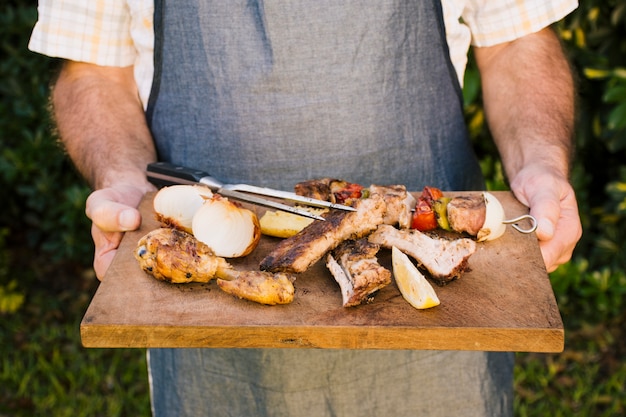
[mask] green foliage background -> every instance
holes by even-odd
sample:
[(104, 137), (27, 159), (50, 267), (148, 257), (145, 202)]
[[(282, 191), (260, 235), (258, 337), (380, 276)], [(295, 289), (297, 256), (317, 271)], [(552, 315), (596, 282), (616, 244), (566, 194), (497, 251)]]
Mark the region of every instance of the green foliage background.
[[(90, 268), (93, 248), (89, 232), (90, 225), (84, 214), (84, 201), (89, 191), (57, 144), (47, 110), (48, 85), (58, 65), (56, 61), (27, 51), (26, 44), (36, 18), (36, 5), (7, 1), (0, 4), (0, 259), (0, 415), (83, 415), (88, 416), (149, 415), (144, 353), (138, 350), (81, 350), (77, 330), (82, 314), (97, 284)], [(585, 233), (571, 261), (550, 275), (566, 327), (566, 352), (556, 355), (518, 354), (516, 373), (516, 415), (624, 415), (626, 400), (622, 391), (626, 378), (626, 369), (621, 359), (625, 356), (626, 229), (626, 0), (582, 0), (579, 9), (555, 26), (571, 59), (579, 86), (579, 121), (576, 135), (577, 157), (573, 166), (572, 180), (577, 193)], [(480, 80), (473, 66), (468, 71), (464, 93), (468, 124), (491, 189), (506, 188), (498, 158), (485, 126), (480, 99)]]

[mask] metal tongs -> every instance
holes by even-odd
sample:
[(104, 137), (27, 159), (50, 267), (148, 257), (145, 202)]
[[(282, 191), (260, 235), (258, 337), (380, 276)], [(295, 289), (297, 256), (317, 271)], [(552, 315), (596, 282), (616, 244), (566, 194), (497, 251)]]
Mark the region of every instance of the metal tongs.
[(303, 209), (260, 197), (256, 195), (277, 198), (308, 206), (337, 209), (348, 211), (356, 211), (352, 207), (298, 195), (292, 192), (282, 191), (264, 187), (259, 187), (246, 184), (224, 184), (204, 171), (184, 167), (164, 162), (156, 162), (147, 165), (147, 177), (150, 182), (159, 187), (177, 184), (203, 184), (215, 192), (226, 197), (284, 211), (319, 220), (326, 220), (320, 216)]

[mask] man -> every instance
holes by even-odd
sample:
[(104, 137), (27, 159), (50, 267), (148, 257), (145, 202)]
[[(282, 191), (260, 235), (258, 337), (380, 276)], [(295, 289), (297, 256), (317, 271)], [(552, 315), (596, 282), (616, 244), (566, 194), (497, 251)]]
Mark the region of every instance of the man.
[[(71, 157), (95, 189), (86, 202), (96, 248), (94, 268), (102, 279), (124, 231), (138, 227), (141, 218), (135, 208), (145, 192), (154, 189), (145, 179), (145, 165), (159, 159), (206, 170), (222, 180), (286, 188), (303, 179), (331, 176), (361, 183), (402, 183), (415, 191), (426, 185), (452, 190), (482, 189), (484, 184), (463, 125), (460, 88), (470, 30), (482, 79), (486, 114), (513, 191), (539, 221), (537, 234), (548, 271), (569, 259), (581, 232), (575, 197), (568, 180), (574, 108), (572, 79), (557, 38), (547, 26), (573, 9), (575, 1), (510, 1), (488, 6), (482, 1), (358, 2), (283, 2), (155, 1), (153, 29), (151, 2), (111, 0), (86, 5), (40, 2), (40, 19), (31, 39), (31, 49), (68, 59), (52, 93), (58, 129)], [(213, 349), (149, 351), (154, 415), (510, 415), (512, 409), (512, 353), (318, 350)], [(79, 34), (66, 32), (75, 22), (83, 22)]]

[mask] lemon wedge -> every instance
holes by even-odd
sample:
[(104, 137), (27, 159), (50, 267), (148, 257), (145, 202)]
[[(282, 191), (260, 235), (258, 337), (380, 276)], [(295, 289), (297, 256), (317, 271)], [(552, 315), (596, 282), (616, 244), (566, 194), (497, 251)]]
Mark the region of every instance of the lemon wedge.
[(396, 283), (404, 299), (415, 308), (420, 309), (426, 309), (439, 305), (440, 301), (431, 285), (411, 261), (407, 255), (394, 246), (392, 249), (392, 260), (393, 272)]

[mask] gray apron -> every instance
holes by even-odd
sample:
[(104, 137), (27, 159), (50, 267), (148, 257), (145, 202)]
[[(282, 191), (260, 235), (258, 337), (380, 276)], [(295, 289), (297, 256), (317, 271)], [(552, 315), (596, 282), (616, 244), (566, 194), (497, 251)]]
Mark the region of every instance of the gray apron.
[[(300, 180), (330, 176), (364, 184), (405, 184), (414, 191), (430, 184), (450, 191), (484, 188), (480, 170), (465, 131), (459, 84), (448, 55), (440, 3), (432, 0), (359, 2), (353, 1), (264, 1), (159, 0), (155, 1), (155, 78), (146, 115), (161, 159), (204, 170), (227, 182), (246, 182), (288, 190)], [(493, 416), (511, 414), (513, 357), (511, 353), (286, 349), (150, 349), (149, 358), (154, 416), (169, 416)]]

